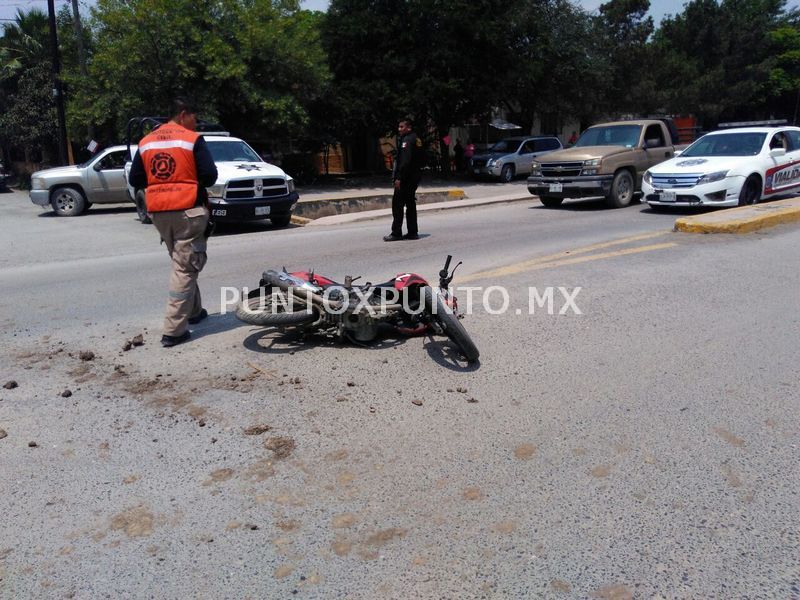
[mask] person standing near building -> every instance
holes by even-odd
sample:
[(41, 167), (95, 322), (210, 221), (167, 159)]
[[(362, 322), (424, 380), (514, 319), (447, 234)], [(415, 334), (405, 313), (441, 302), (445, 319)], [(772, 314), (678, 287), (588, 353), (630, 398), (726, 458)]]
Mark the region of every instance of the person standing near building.
[(206, 262), (206, 231), (209, 221), (208, 201), (206, 187), (213, 185), (217, 178), (217, 168), (203, 138), (195, 132), (197, 125), (197, 109), (187, 98), (178, 98), (173, 102), (172, 119), (141, 140), (131, 168), (130, 179), (134, 188), (146, 188), (145, 197), (147, 211), (167, 248), (172, 264), (163, 334), (161, 342), (164, 347), (170, 347), (190, 340), (189, 324), (197, 324), (209, 315), (202, 305), (197, 279)]
[(472, 159), (475, 153), (476, 147), (468, 137), (466, 147), (464, 153), (465, 168), (468, 169), (472, 166)]
[[(393, 217), (391, 234), (382, 239), (387, 242), (405, 239), (412, 240), (419, 240), (415, 192), (421, 179), (420, 168), (422, 149), (422, 142), (412, 130), (413, 125), (410, 119), (405, 118), (398, 123), (397, 154), (393, 169), (393, 188), (392, 211)], [(403, 237), (402, 230), (404, 208), (407, 228), (407, 234)]]
[(460, 173), (464, 170), (464, 163), (465, 151), (461, 143), (460, 139), (457, 139), (456, 143), (453, 149), (455, 164), (456, 171)]

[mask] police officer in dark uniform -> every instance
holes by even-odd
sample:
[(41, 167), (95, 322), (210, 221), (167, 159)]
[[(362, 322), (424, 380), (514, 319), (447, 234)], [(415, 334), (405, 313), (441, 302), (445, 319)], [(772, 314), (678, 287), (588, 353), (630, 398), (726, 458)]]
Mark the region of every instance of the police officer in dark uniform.
[[(384, 241), (395, 241), (404, 239), (413, 240), (419, 239), (418, 232), (416, 202), (415, 193), (421, 179), (420, 168), (422, 149), (422, 142), (412, 130), (412, 121), (406, 117), (398, 123), (397, 154), (393, 169), (393, 182), (394, 190), (392, 204), (393, 221), (390, 235), (383, 237)], [(406, 217), (407, 229), (407, 234), (402, 236), (402, 228), (404, 209)]]

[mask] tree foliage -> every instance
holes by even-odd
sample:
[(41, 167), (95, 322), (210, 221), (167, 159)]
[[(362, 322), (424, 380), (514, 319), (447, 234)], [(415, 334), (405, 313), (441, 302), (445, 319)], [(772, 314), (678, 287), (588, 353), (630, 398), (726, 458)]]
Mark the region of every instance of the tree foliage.
[(319, 39), (319, 17), (300, 9), (294, 0), (101, 0), (93, 13), (94, 48), (85, 85), (74, 91), (72, 121), (109, 123), (119, 135), (130, 117), (144, 115), (163, 115), (176, 94), (190, 95), (203, 109), (203, 117), (220, 120), (233, 131), (259, 137), (297, 135), (308, 125), (308, 106), (320, 91), (327, 77), (327, 70)]
[(51, 49), (47, 16), (42, 11), (32, 10), (26, 13), (19, 11), (14, 21), (3, 25), (3, 35), (0, 43), (0, 123), (3, 145), (16, 144), (36, 153), (41, 152), (47, 154), (52, 151), (56, 140), (57, 120), (52, 94), (53, 82), (50, 61), (42, 61), (42, 56), (49, 57)]
[(785, 11), (785, 0), (724, 0), (718, 3), (714, 0), (691, 0), (682, 13), (664, 21), (654, 37), (652, 45), (657, 60), (655, 70), (661, 80), (669, 83), (658, 90), (666, 107), (671, 111), (697, 115), (711, 127), (721, 120), (752, 119), (773, 116), (780, 103), (781, 87), (771, 87), (770, 81), (775, 39), (771, 32), (782, 29), (788, 17)]
[[(528, 131), (539, 120), (548, 131), (555, 131), (568, 119), (582, 120), (660, 112), (697, 115), (707, 128), (723, 120), (747, 120), (771, 117), (797, 119), (800, 101), (800, 12), (786, 9), (786, 0), (691, 0), (656, 28), (648, 15), (649, 0), (608, 0), (592, 15), (570, 0), (331, 0), (327, 14), (300, 10), (298, 0), (99, 0), (83, 30), (89, 73), (82, 74), (77, 59), (77, 34), (67, 7), (57, 15), (67, 97), (68, 128), (73, 140), (85, 138), (88, 125), (98, 126), (101, 143), (120, 140), (130, 116), (162, 114), (178, 92), (196, 97), (207, 118), (219, 120), (227, 129), (260, 143), (274, 137), (303, 142), (303, 147), (318, 147), (336, 140), (355, 141), (388, 133), (401, 115), (412, 115), (424, 126), (417, 130), (438, 139), (452, 126), (490, 118), (499, 108)], [(34, 9), (3, 27), (0, 45), (0, 141), (42, 150), (51, 145), (56, 127), (51, 91), (47, 18)]]
[(426, 123), (430, 118), (442, 131), (475, 115), (483, 113), (495, 98), (507, 55), (507, 41), (503, 23), (511, 8), (509, 3), (498, 0), (332, 0), (324, 28), (324, 40), (334, 78), (333, 90), (339, 109), (335, 115), (342, 131), (382, 134), (391, 130), (400, 116), (413, 115), (418, 122)]

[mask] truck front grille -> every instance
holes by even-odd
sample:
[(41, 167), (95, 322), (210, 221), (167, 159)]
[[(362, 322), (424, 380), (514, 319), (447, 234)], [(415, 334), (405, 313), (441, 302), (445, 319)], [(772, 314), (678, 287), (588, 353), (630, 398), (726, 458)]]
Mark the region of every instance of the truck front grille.
[(229, 200), (272, 197), (284, 196), (288, 194), (288, 189), (285, 178), (277, 178), (255, 179), (247, 179), (233, 180), (228, 183), (224, 196), (225, 200)]
[(671, 189), (690, 188), (695, 186), (702, 175), (703, 174), (652, 174), (652, 183), (653, 187), (661, 189)]
[(541, 163), (541, 172), (543, 177), (574, 177), (580, 175), (583, 164), (582, 162), (561, 162), (557, 163)]

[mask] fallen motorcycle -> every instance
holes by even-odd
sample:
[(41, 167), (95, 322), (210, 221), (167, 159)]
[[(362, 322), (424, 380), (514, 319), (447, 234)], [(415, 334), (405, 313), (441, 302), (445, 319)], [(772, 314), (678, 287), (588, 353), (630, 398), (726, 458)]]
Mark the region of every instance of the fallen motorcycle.
[(235, 314), (238, 319), (248, 324), (281, 328), (290, 326), (332, 332), (341, 337), (361, 344), (376, 339), (381, 324), (392, 326), (398, 332), (405, 335), (419, 335), (428, 332), (448, 336), (468, 362), (475, 362), (479, 356), (479, 351), (459, 320), (457, 300), (450, 292), (449, 285), (460, 262), (450, 271), (451, 258), (448, 254), (443, 268), (439, 273), (439, 288), (435, 289), (422, 277), (413, 273), (402, 273), (382, 284), (353, 285), (360, 277), (347, 276), (343, 285), (311, 271), (293, 272), (268, 270), (264, 272), (257, 288), (248, 292), (237, 305)]

